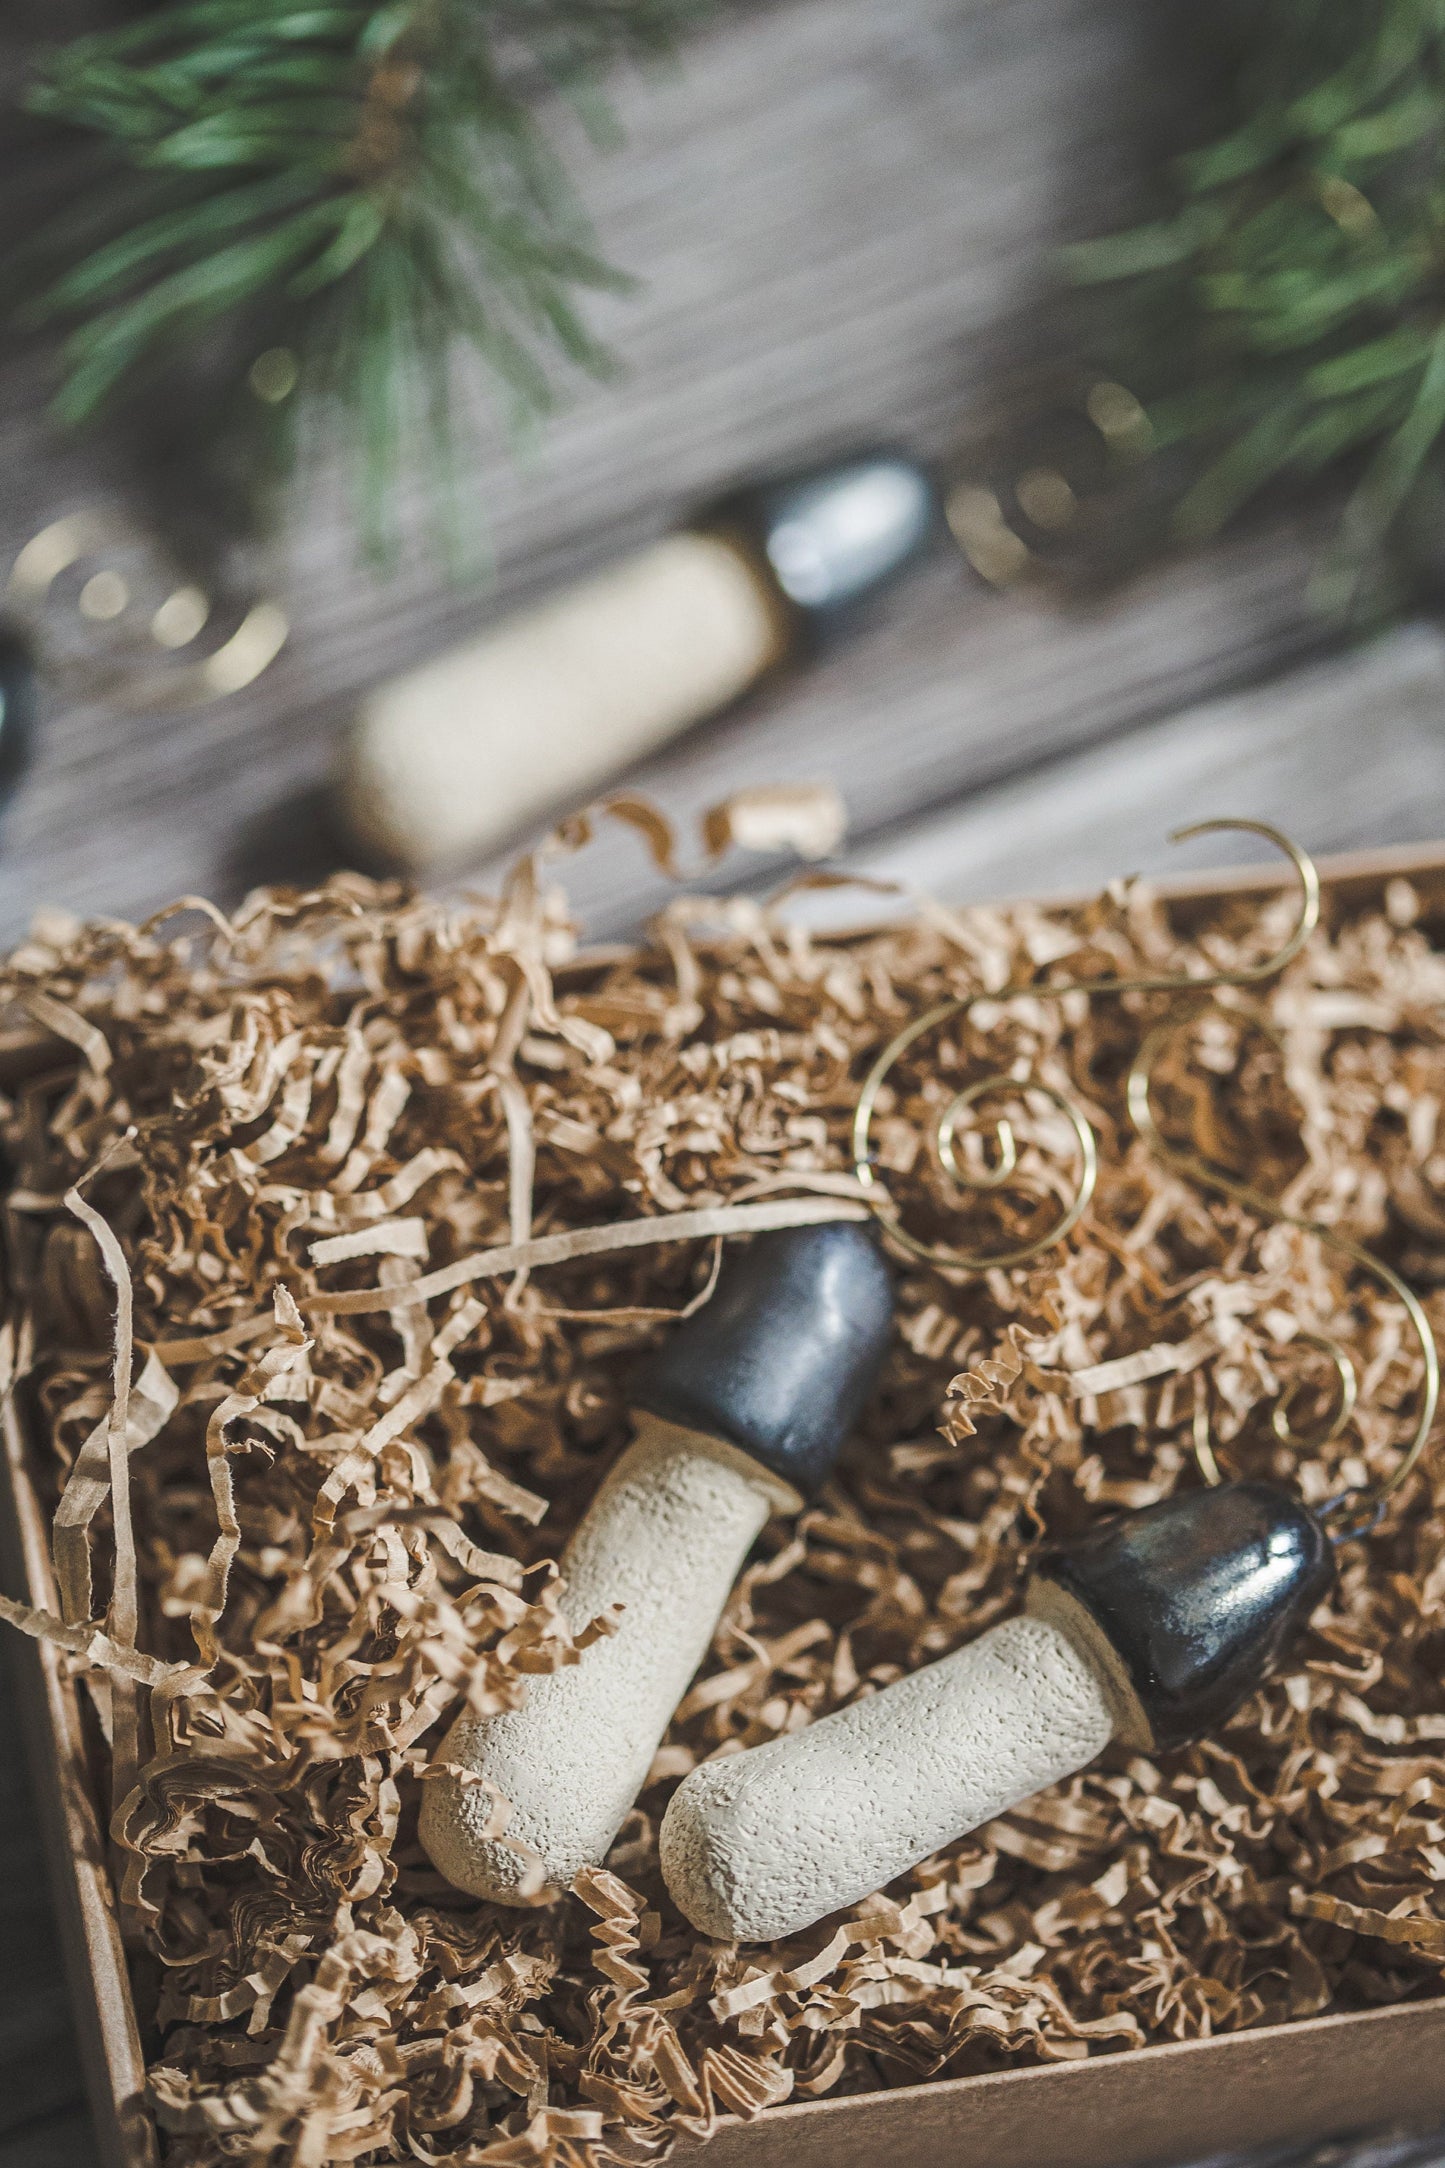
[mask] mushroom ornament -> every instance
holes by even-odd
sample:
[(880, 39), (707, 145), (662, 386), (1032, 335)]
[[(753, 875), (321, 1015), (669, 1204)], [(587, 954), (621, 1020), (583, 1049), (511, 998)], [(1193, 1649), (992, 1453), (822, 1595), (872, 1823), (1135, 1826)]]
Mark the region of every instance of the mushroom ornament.
[[(660, 1739), (706, 1650), (744, 1557), (771, 1514), (800, 1511), (805, 1497), (826, 1479), (879, 1369), (892, 1329), (891, 1277), (871, 1229), (839, 1222), (763, 1235), (727, 1262), (712, 1300), (677, 1331), (635, 1383), (636, 1435), (605, 1480), (563, 1556), (563, 1612), (575, 1629), (612, 1604), (623, 1606), (617, 1631), (586, 1648), (579, 1661), (533, 1681), (522, 1707), (493, 1716), (461, 1715), (438, 1756), (450, 1768), (428, 1782), (420, 1822), (421, 1840), (442, 1875), (470, 1893), (504, 1902), (526, 1902), (530, 1852), (551, 1885), (568, 1886), (581, 1869), (601, 1862), (642, 1787)], [(511, 1805), (503, 1843), (492, 1831), (498, 1793)]]
[(1088, 1764), (1113, 1737), (1146, 1750), (1180, 1745), (1221, 1723), (1283, 1657), (1334, 1579), (1332, 1543), (1322, 1518), (1273, 1484), (1241, 1482), (1184, 1494), (1108, 1522), (1042, 1559), (1027, 1588), (1025, 1611), (947, 1657), (797, 1733), (695, 1768), (672, 1797), (660, 1833), (662, 1867), (671, 1895), (692, 1925), (713, 1938), (752, 1941), (788, 1936), (879, 1888), (936, 1850)]

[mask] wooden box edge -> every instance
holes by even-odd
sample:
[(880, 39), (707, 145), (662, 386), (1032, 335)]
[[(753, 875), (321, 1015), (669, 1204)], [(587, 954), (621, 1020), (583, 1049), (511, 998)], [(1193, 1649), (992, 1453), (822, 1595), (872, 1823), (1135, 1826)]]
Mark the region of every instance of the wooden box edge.
[(1278, 2144), (1395, 2128), (1425, 2129), (1445, 2116), (1445, 2001), (1434, 1999), (1102, 2055), (807, 2103), (788, 2102), (747, 2123), (729, 2117), (710, 2141), (697, 2168), (875, 2168), (882, 2160), (925, 2161), (938, 2168), (1161, 2168)]
[[(144, 2100), (144, 2060), (107, 1861), (105, 1834), (88, 1779), (77, 1690), (51, 1644), (25, 1639), (15, 1655), (21, 1713), (81, 2056), (82, 2072), (103, 2168), (159, 2168), (155, 2129)], [(0, 1534), (7, 1576), (17, 1580), (29, 1604), (57, 1611), (43, 1511), (26, 1466), (23, 1434), (13, 1396), (7, 1396), (0, 1421), (6, 1481), (0, 1487)]]

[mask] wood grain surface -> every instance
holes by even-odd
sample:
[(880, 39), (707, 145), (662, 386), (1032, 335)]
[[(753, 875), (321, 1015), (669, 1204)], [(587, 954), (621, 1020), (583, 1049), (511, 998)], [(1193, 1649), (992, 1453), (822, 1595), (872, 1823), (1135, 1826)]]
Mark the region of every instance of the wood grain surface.
[[(327, 861), (313, 797), (331, 771), (336, 737), (365, 687), (530, 595), (650, 536), (731, 481), (881, 436), (940, 453), (1009, 387), (1004, 363), (1037, 306), (1060, 235), (1106, 218), (1127, 184), (1136, 116), (1161, 102), (1154, 10), (1132, 0), (792, 0), (727, 21), (690, 44), (674, 72), (617, 86), (627, 148), (605, 157), (571, 145), (604, 249), (641, 281), (637, 294), (595, 312), (618, 352), (618, 381), (567, 386), (572, 402), (518, 460), (482, 412), (474, 491), (496, 555), (493, 583), (456, 586), (418, 544), (386, 580), (357, 567), (343, 474), (323, 460), (298, 493), (288, 533), (248, 575), (282, 600), (295, 629), (281, 660), (247, 692), (189, 713), (131, 712), (49, 696), (37, 769), (6, 820), (0, 857), (0, 934), (21, 928), (38, 900), (133, 916), (188, 890), (230, 901), (254, 878), (303, 876)], [(1304, 603), (1305, 551), (1290, 525), (1163, 571), (1114, 607), (1072, 610), (993, 593), (948, 555), (890, 600), (868, 633), (814, 674), (782, 682), (649, 764), (638, 779), (683, 814), (738, 782), (829, 771), (841, 782), (859, 835), (871, 835), (1019, 769), (1270, 669), (1326, 636)], [(38, 418), (45, 360), (27, 352), (0, 369), (0, 564), (49, 518), (97, 502), (153, 524), (156, 550), (197, 515), (207, 480), (144, 463), (161, 423), (145, 418), (78, 447), (59, 443)], [(588, 871), (587, 898), (627, 899), (636, 867), (626, 844), (606, 839)]]
[[(1013, 397), (1013, 370), (1046, 306), (1055, 243), (1104, 224), (1130, 198), (1145, 141), (1189, 102), (1168, 8), (1135, 0), (779, 0), (722, 14), (666, 72), (616, 86), (626, 146), (606, 157), (568, 139), (604, 247), (640, 281), (636, 295), (595, 312), (620, 359), (616, 382), (568, 386), (568, 404), (516, 459), (480, 395), (471, 485), (495, 555), (492, 576), (458, 584), (414, 541), (388, 579), (357, 566), (340, 466), (318, 458), (279, 543), (232, 561), (231, 576), (281, 600), (294, 629), (282, 659), (245, 694), (178, 713), (87, 701), (48, 685), (36, 768), (0, 827), (0, 937), (13, 937), (41, 903), (133, 916), (188, 890), (233, 902), (255, 879), (308, 879), (335, 859), (317, 804), (348, 717), (363, 689), (499, 612), (644, 540), (735, 479), (883, 438), (939, 455)], [(1270, 525), (1158, 570), (1107, 602), (1063, 606), (1043, 593), (996, 595), (945, 553), (896, 592), (854, 644), (686, 737), (631, 777), (684, 822), (743, 783), (829, 777), (848, 800), (850, 865), (869, 876), (956, 897), (1066, 887), (1148, 863), (1166, 829), (1200, 813), (1237, 811), (1282, 819), (1314, 847), (1341, 847), (1445, 835), (1445, 641), (1421, 625), (1345, 657), (1305, 595), (1314, 515), (1281, 515)], [(89, 2168), (89, 2148), (24, 1771), (13, 1752), (0, 1757), (0, 2168)], [(206, 525), (206, 479), (176, 464), (162, 415), (70, 445), (44, 419), (45, 356), (14, 347), (0, 357), (0, 569), (47, 520), (95, 503), (124, 511), (159, 559)], [(634, 926), (665, 893), (631, 837), (607, 831), (569, 874), (593, 936)], [(65, 172), (18, 127), (0, 141), (0, 208), (19, 231)], [(19, 77), (30, 39), (86, 21), (86, 0), (9, 0), (0, 25), (0, 90)], [(1445, 2146), (1382, 2146), (1328, 2157), (1361, 2168), (1440, 2168)], [(754, 889), (781, 869), (742, 859), (708, 878)], [(0, 1739), (16, 1735), (0, 1682)]]

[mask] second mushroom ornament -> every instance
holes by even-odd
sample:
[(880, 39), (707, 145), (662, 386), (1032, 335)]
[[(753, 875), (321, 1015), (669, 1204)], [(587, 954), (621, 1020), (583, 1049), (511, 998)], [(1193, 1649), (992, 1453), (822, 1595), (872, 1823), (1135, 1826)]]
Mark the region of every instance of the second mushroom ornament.
[[(698, 1930), (718, 1940), (768, 1941), (788, 1936), (871, 1894), (936, 1851), (1088, 1764), (1113, 1738), (1141, 1750), (1166, 1750), (1199, 1738), (1224, 1722), (1290, 1652), (1334, 1578), (1334, 1545), (1367, 1533), (1424, 1448), (1439, 1396), (1439, 1359), (1424, 1310), (1391, 1269), (1326, 1226), (1296, 1219), (1242, 1183), (1164, 1143), (1150, 1103), (1150, 1069), (1177, 1018), (1147, 1035), (1129, 1077), (1129, 1112), (1145, 1141), (1178, 1172), (1275, 1220), (1292, 1220), (1381, 1281), (1404, 1308), (1422, 1351), (1424, 1386), (1414, 1435), (1388, 1479), (1367, 1497), (1348, 1492), (1315, 1510), (1271, 1482), (1220, 1482), (1206, 1433), (1196, 1424), (1195, 1451), (1208, 1486), (1102, 1523), (1080, 1540), (1042, 1555), (1027, 1584), (1022, 1612), (945, 1658), (802, 1729), (694, 1768), (670, 1801), (660, 1832), (661, 1870), (677, 1906)], [(1250, 827), (1287, 851), (1301, 886), (1301, 911), (1291, 937), (1270, 959), (1222, 978), (1093, 981), (1087, 992), (1199, 991), (1271, 976), (1297, 953), (1318, 919), (1318, 879), (1308, 858), (1272, 829), (1234, 822), (1207, 825)], [(1092, 1138), (1075, 1117), (1081, 1172), (1073, 1204), (1045, 1241), (987, 1261), (919, 1242), (885, 1210), (892, 1237), (915, 1255), (954, 1269), (1023, 1262), (1076, 1223), (1092, 1189)], [(853, 1132), (858, 1179), (874, 1184), (867, 1134), (878, 1089), (897, 1057), (923, 1033), (968, 1009), (967, 999), (929, 1011), (886, 1049), (866, 1082)], [(996, 1077), (959, 1095), (938, 1126), (938, 1156), (957, 1181), (969, 1180), (952, 1159), (952, 1124), (986, 1090), (1011, 1081)], [(1345, 1352), (1307, 1332), (1301, 1339), (1333, 1354), (1342, 1388), (1335, 1435), (1354, 1407), (1354, 1374)], [(1012, 1171), (1012, 1136), (999, 1125), (999, 1168)], [(991, 997), (1068, 991), (1044, 982)], [(1275, 1435), (1290, 1442), (1287, 1408), (1275, 1409)]]
[(1147, 1751), (1181, 1745), (1223, 1721), (1283, 1655), (1334, 1579), (1331, 1542), (1322, 1518), (1268, 1483), (1240, 1483), (1183, 1495), (1100, 1526), (1080, 1543), (1046, 1558), (1029, 1582), (1025, 1611), (957, 1652), (803, 1730), (692, 1771), (669, 1804), (659, 1839), (664, 1877), (679, 1908), (705, 1935), (728, 1940), (770, 1940), (791, 1934), (879, 1888), (927, 1856), (1090, 1762), (1114, 1738)]

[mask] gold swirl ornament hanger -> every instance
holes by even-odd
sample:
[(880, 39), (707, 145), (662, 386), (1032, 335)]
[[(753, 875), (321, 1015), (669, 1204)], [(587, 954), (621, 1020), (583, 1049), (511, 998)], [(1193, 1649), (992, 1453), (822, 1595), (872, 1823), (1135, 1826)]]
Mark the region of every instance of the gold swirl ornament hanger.
[[(1173, 1147), (1163, 1136), (1152, 1101), (1153, 1076), (1163, 1052), (1191, 1019), (1166, 1018), (1146, 1035), (1133, 1061), (1127, 1083), (1127, 1104), (1133, 1126), (1157, 1161), (1189, 1181), (1240, 1204), (1262, 1219), (1300, 1229), (1368, 1275), (1403, 1307), (1422, 1356), (1423, 1378), (1415, 1424), (1410, 1439), (1389, 1474), (1372, 1486), (1348, 1488), (1316, 1509), (1337, 1541), (1365, 1534), (1377, 1524), (1390, 1497), (1400, 1489), (1420, 1459), (1433, 1427), (1441, 1388), (1437, 1343), (1422, 1304), (1407, 1283), (1385, 1262), (1326, 1223), (1290, 1212), (1258, 1189), (1221, 1171), (1197, 1154)], [(1270, 1421), (1276, 1438), (1298, 1450), (1317, 1450), (1339, 1438), (1355, 1413), (1360, 1388), (1354, 1360), (1338, 1340), (1318, 1332), (1299, 1332), (1295, 1340), (1325, 1355), (1335, 1372), (1334, 1409), (1324, 1425), (1312, 1433), (1297, 1433), (1290, 1422), (1288, 1397), (1277, 1403)], [(1194, 1454), (1206, 1481), (1214, 1486), (1223, 1481), (1208, 1433), (1207, 1408), (1202, 1397), (1196, 1400), (1193, 1434)]]
[[(934, 1125), (932, 1142), (949, 1181), (975, 1193), (999, 1190), (1014, 1176), (1018, 1162), (1016, 1138), (1007, 1117), (993, 1125), (994, 1163), (981, 1171), (966, 1167), (956, 1152), (959, 1126), (977, 1103), (996, 1093), (1026, 1089), (1046, 1097), (1068, 1119), (1075, 1147), (1074, 1187), (1062, 1213), (1045, 1232), (1012, 1247), (986, 1253), (923, 1240), (904, 1225), (872, 1159), (872, 1132), (881, 1092), (898, 1062), (917, 1042), (984, 1002), (1157, 994), (1204, 996), (1223, 988), (1255, 985), (1276, 978), (1302, 950), (1319, 924), (1319, 872), (1306, 852), (1269, 823), (1235, 818), (1197, 822), (1173, 832), (1172, 843), (1218, 832), (1258, 835), (1285, 855), (1298, 885), (1298, 911), (1288, 937), (1263, 959), (1225, 971), (1160, 973), (1078, 980), (1025, 980), (936, 1004), (899, 1032), (881, 1051), (864, 1080), (853, 1115), (851, 1145), (855, 1175), (890, 1240), (916, 1259), (947, 1271), (975, 1274), (1024, 1264), (1066, 1240), (1092, 1202), (1098, 1175), (1097, 1140), (1084, 1112), (1056, 1085), (997, 1072), (954, 1093)], [(1433, 1425), (1441, 1388), (1438, 1351), (1428, 1319), (1416, 1295), (1387, 1264), (1322, 1222), (1293, 1215), (1262, 1192), (1165, 1141), (1154, 1110), (1150, 1088), (1160, 1056), (1191, 1017), (1175, 1012), (1146, 1033), (1130, 1069), (1126, 1097), (1131, 1123), (1157, 1160), (1186, 1179), (1240, 1204), (1263, 1220), (1298, 1227), (1367, 1274), (1403, 1307), (1419, 1347), (1424, 1375), (1412, 1437), (1388, 1476), (1373, 1486), (1346, 1490), (1320, 1511), (1336, 1541), (1367, 1532), (1417, 1464)], [(1343, 1432), (1357, 1409), (1359, 1386), (1355, 1363), (1340, 1343), (1323, 1334), (1300, 1331), (1296, 1341), (1325, 1355), (1335, 1372), (1334, 1407), (1328, 1423), (1311, 1435), (1293, 1430), (1287, 1396), (1273, 1411), (1272, 1428), (1281, 1442), (1301, 1449), (1329, 1444)], [(1193, 1449), (1207, 1484), (1223, 1481), (1209, 1438), (1207, 1407), (1196, 1403)]]
[(77, 695), (136, 709), (176, 708), (239, 694), (271, 666), (289, 637), (288, 616), (269, 598), (230, 604), (196, 585), (173, 563), (165, 546), (117, 506), (97, 505), (66, 514), (34, 534), (18, 554), (3, 589), (3, 600), (23, 623), (48, 672), (66, 682)]

